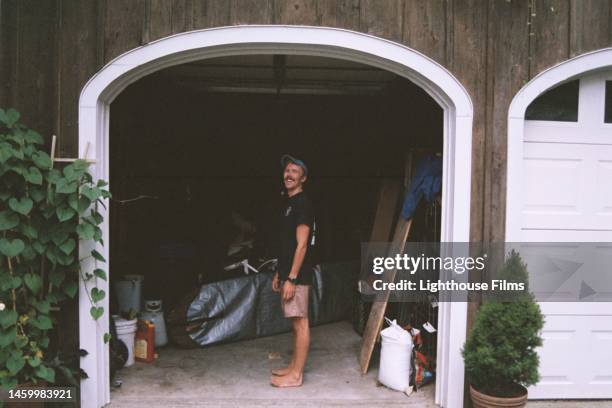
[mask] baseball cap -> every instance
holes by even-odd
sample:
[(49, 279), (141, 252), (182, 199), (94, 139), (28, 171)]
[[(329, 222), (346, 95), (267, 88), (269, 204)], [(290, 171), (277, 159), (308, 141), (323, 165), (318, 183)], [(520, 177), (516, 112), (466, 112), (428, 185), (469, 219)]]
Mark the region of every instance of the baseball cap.
[(281, 166), (284, 170), (288, 163), (292, 163), (297, 165), (301, 167), (304, 171), (304, 175), (307, 176), (308, 174), (308, 169), (306, 165), (303, 161), (292, 156), (287, 154), (284, 154), (281, 158)]

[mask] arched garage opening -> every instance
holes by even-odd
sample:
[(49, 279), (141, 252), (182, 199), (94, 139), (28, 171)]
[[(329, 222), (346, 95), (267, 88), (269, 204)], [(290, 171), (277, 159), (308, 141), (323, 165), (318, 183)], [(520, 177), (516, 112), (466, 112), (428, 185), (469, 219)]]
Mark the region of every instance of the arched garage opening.
[[(537, 242), (553, 249), (576, 242), (596, 242), (600, 250), (610, 252), (612, 237), (612, 50), (608, 48), (579, 56), (544, 71), (522, 88), (513, 100), (509, 110), (508, 127), (508, 155), (506, 241), (527, 243)], [(579, 398), (612, 398), (612, 360), (610, 356), (612, 321), (611, 304), (604, 302), (547, 302), (539, 304), (546, 318), (542, 335), (544, 344), (540, 349), (540, 382), (528, 390), (531, 399)], [(584, 349), (578, 366), (570, 367), (562, 362), (564, 351), (577, 347)], [(570, 249), (564, 249), (570, 259), (573, 254)], [(567, 285), (580, 283), (568, 279)]]
[[(359, 33), (328, 28), (270, 26), (246, 26), (221, 28), (180, 34), (151, 43), (122, 55), (103, 68), (84, 88), (79, 103), (79, 148), (82, 152), (89, 145), (89, 157), (95, 157), (95, 176), (108, 180), (110, 173), (109, 107), (111, 103), (128, 85), (149, 74), (173, 66), (199, 60), (236, 55), (302, 55), (326, 57), (356, 62), (379, 68), (408, 79), (428, 93), (443, 108), (443, 172), (441, 228), (441, 241), (468, 241), (470, 188), (472, 105), (466, 91), (449, 72), (423, 55), (395, 43)], [(460, 350), (465, 338), (466, 322), (466, 303), (448, 303), (440, 305), (438, 324), (439, 335), (437, 364), (436, 401), (446, 407), (461, 406), (463, 399), (463, 366)], [(80, 364), (90, 377), (82, 382), (82, 406), (96, 406), (109, 402), (108, 365), (108, 349), (103, 340), (103, 333), (108, 332), (108, 316), (95, 322), (90, 319), (85, 283), (81, 283), (80, 334), (81, 346), (91, 353)], [(105, 214), (106, 223), (102, 226), (105, 242), (109, 242), (109, 214)], [(108, 247), (98, 249), (108, 257)], [(101, 281), (99, 287), (108, 290)]]

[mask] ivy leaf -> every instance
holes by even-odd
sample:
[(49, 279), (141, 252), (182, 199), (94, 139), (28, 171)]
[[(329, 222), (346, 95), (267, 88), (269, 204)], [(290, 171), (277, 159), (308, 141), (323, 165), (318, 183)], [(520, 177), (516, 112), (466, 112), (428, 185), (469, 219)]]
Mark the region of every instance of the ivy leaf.
[(60, 178), (57, 182), (56, 187), (56, 192), (58, 193), (71, 194), (76, 192), (77, 190), (77, 183), (74, 181), (70, 181), (64, 178)]
[(23, 215), (27, 215), (31, 210), (33, 206), (33, 202), (30, 198), (26, 197), (19, 199), (14, 197), (9, 200), (9, 207), (14, 211)]
[(0, 278), (0, 291), (4, 291), (18, 288), (22, 283), (22, 279), (18, 276), (11, 276), (7, 273), (3, 273), (1, 277)]
[(91, 201), (87, 198), (83, 196), (71, 195), (68, 200), (68, 203), (71, 208), (80, 214), (81, 214), (87, 210), (91, 204)]
[(15, 340), (16, 336), (16, 327), (13, 327), (7, 331), (0, 331), (0, 348), (4, 348), (10, 344)]
[(100, 179), (99, 181), (98, 179), (96, 186), (100, 188), (103, 187), (108, 186), (108, 182), (107, 182), (104, 180)]
[(14, 257), (20, 254), (25, 248), (24, 242), (20, 239), (15, 239), (11, 241), (3, 237), (0, 241), (0, 253), (1, 253), (8, 257)]
[(26, 261), (32, 261), (37, 255), (36, 253), (30, 245), (26, 245), (26, 246), (22, 253), (21, 252), (21, 257)]
[(104, 343), (108, 343), (112, 337), (110, 333), (106, 332), (103, 337)]
[(50, 156), (45, 152), (43, 151), (37, 151), (32, 154), (32, 159), (36, 166), (37, 166), (42, 169), (50, 169), (52, 164)]
[(90, 187), (86, 186), (85, 188), (84, 186), (81, 192), (82, 194), (93, 202), (94, 201), (101, 195), (100, 190), (100, 189), (94, 187)]
[(49, 279), (52, 284), (57, 286), (61, 285), (65, 278), (65, 271), (61, 269), (57, 268), (56, 269), (50, 272), (49, 275)]
[(75, 181), (82, 177), (85, 171), (86, 170), (81, 168), (78, 166), (73, 165), (75, 164), (70, 164), (64, 168), (63, 173), (67, 180), (71, 181)]
[(105, 295), (105, 291), (99, 289), (95, 287), (93, 288), (92, 288), (90, 294), (91, 292), (92, 301), (95, 303), (99, 302), (100, 300), (104, 299)]
[(70, 255), (74, 250), (76, 246), (76, 243), (74, 239), (70, 238), (63, 243), (59, 246), (60, 250), (66, 254), (66, 255)]
[(25, 364), (25, 360), (22, 355), (18, 357), (12, 356), (10, 356), (6, 362), (6, 366), (9, 371), (12, 375), (16, 375), (23, 368)]
[(107, 280), (107, 276), (104, 270), (97, 268), (99, 269), (95, 269), (93, 272), (95, 276), (105, 281)]
[(59, 246), (69, 238), (69, 233), (62, 228), (55, 228), (51, 234), (51, 239), (55, 244)]
[(11, 309), (12, 310), (5, 309), (4, 311), (0, 312), (0, 325), (1, 323), (3, 329), (5, 329), (10, 326), (15, 325), (17, 321), (18, 315), (16, 311)]
[(75, 211), (71, 208), (69, 207), (61, 206), (56, 209), (56, 214), (60, 222), (62, 222), (66, 221), (70, 219), (75, 215)]
[(41, 300), (34, 303), (34, 305), (39, 312), (46, 314), (48, 314), (50, 309), (50, 304), (49, 302), (45, 300)]
[(78, 285), (74, 282), (70, 281), (63, 286), (63, 290), (65, 294), (72, 298), (76, 295), (78, 289)]
[(42, 183), (42, 175), (39, 169), (35, 167), (31, 166), (27, 171), (24, 171), (23, 176), (26, 180), (27, 181), (33, 184), (41, 185)]
[(38, 318), (30, 319), (31, 324), (41, 330), (47, 330), (51, 329), (53, 326), (51, 319), (46, 315), (42, 314), (37, 317)]
[(36, 357), (33, 357), (28, 359), (28, 363), (31, 367), (35, 368), (39, 366), (40, 366), (41, 362), (40, 358)]
[(28, 191), (30, 196), (35, 202), (39, 202), (42, 201), (45, 197), (45, 193), (43, 189), (39, 188), (32, 188)]
[(14, 342), (15, 346), (19, 349), (23, 348), (28, 342), (28, 338), (26, 336), (18, 335), (15, 340)]
[(46, 349), (48, 347), (49, 343), (49, 337), (44, 337), (39, 340), (40, 347)]
[(57, 184), (60, 179), (62, 179), (62, 174), (58, 169), (54, 168), (50, 170), (48, 174), (48, 179), (51, 184)]
[(103, 222), (103, 218), (101, 214), (97, 211), (92, 211), (91, 213), (91, 217), (90, 217), (94, 224), (99, 225)]
[(46, 248), (44, 244), (43, 244), (39, 241), (33, 241), (32, 244), (32, 248), (40, 255), (41, 255), (45, 252)]
[(27, 237), (31, 239), (35, 239), (38, 238), (38, 231), (33, 225), (22, 223), (20, 227), (21, 232)]
[(8, 143), (0, 143), (0, 163), (4, 163), (13, 156), (13, 150), (10, 144)]
[(55, 371), (51, 368), (45, 367), (44, 365), (40, 365), (35, 372), (35, 373), (38, 377), (47, 381), (47, 382), (54, 383), (55, 381)]
[(60, 251), (57, 255), (57, 259), (59, 264), (64, 266), (68, 266), (72, 265), (74, 261), (74, 257), (71, 255), (67, 255), (61, 252)]
[(26, 285), (34, 294), (38, 294), (38, 293), (42, 287), (42, 280), (40, 276), (35, 274), (27, 273), (24, 277), (24, 281)]
[(90, 224), (86, 223), (81, 223), (76, 227), (76, 231), (80, 240), (92, 240), (94, 237), (95, 231), (94, 227)]
[(100, 254), (97, 250), (93, 250), (92, 249), (91, 254), (94, 258), (95, 259), (101, 262), (106, 262), (106, 261), (102, 254)]
[(104, 309), (105, 308), (101, 307), (92, 306), (90, 309), (90, 313), (94, 320), (96, 320), (100, 318), (103, 315)]
[(4, 211), (0, 211), (0, 231), (12, 229), (13, 228), (19, 224), (19, 216), (11, 211), (5, 211), (7, 210)]
[(73, 163), (74, 166), (76, 170), (87, 170), (89, 167), (89, 163), (86, 162), (88, 161), (81, 159), (79, 159), (74, 162)]
[(28, 129), (25, 134), (25, 141), (29, 143), (36, 144), (44, 144), (44, 141), (41, 135), (35, 131), (30, 129)]
[(0, 109), (0, 122), (5, 124), (8, 128), (12, 128), (15, 123), (19, 120), (20, 116), (20, 114), (14, 109), (11, 108), (6, 111)]

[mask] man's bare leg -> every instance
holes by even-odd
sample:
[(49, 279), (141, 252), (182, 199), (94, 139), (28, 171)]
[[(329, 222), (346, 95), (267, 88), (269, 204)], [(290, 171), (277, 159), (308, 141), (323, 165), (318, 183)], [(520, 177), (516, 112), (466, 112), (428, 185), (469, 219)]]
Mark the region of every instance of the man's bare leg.
[(292, 321), (293, 343), (293, 351), (292, 356), (290, 362), (288, 366), (284, 368), (273, 369), (272, 374), (276, 376), (283, 376), (288, 374), (292, 369), (295, 364), (295, 351), (297, 348), (297, 335), (295, 325)]
[(293, 364), (287, 374), (282, 376), (273, 376), (271, 381), (273, 386), (284, 387), (293, 387), (302, 385), (303, 377), (303, 373), (308, 353), (310, 340), (310, 331), (308, 318), (299, 317), (295, 318), (292, 318), (295, 336), (295, 347), (293, 357)]

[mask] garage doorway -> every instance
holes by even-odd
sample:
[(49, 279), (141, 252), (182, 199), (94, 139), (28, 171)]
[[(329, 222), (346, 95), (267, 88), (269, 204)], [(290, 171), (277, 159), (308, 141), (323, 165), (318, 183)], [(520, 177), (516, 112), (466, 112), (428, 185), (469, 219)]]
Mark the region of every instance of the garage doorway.
[[(566, 243), (597, 242), (598, 251), (609, 251), (612, 238), (611, 205), (612, 111), (612, 49), (604, 49), (575, 57), (541, 73), (521, 89), (512, 102), (509, 113), (506, 242), (539, 242), (549, 248), (562, 248), (567, 257), (575, 256)], [(543, 346), (539, 349), (540, 361), (540, 382), (528, 390), (531, 399), (600, 399), (612, 397), (610, 345), (612, 318), (610, 302), (582, 302), (542, 302), (540, 306), (545, 317), (545, 324), (542, 332)], [(559, 362), (565, 350), (578, 347), (588, 343), (579, 366), (571, 369)], [(576, 281), (568, 280), (566, 288), (576, 285)]]
[[(362, 63), (389, 71), (409, 79), (429, 94), (443, 108), (443, 196), (441, 222), (441, 241), (469, 241), (469, 225), (470, 169), (472, 106), (465, 90), (446, 70), (425, 57), (400, 45), (358, 33), (326, 28), (265, 26), (222, 28), (182, 34), (158, 41), (129, 52), (109, 64), (87, 84), (81, 95), (79, 115), (79, 141), (81, 152), (89, 142), (91, 155), (96, 159), (95, 176), (108, 179), (110, 175), (109, 118), (109, 105), (125, 87), (146, 75), (164, 68), (205, 58), (251, 54), (298, 55), (322, 56)], [(438, 355), (438, 380), (436, 384), (436, 402), (444, 406), (460, 406), (463, 399), (463, 365), (460, 355), (460, 349), (465, 337), (466, 304), (458, 303), (440, 305)], [(108, 366), (108, 350), (102, 340), (102, 334), (108, 330), (107, 316), (96, 323), (89, 319), (85, 293), (86, 287), (81, 283), (82, 301), (80, 317), (81, 346), (91, 352), (81, 363), (91, 377), (83, 382), (83, 406), (103, 404), (109, 401)], [(110, 242), (108, 221), (103, 227), (105, 241)], [(109, 248), (100, 248), (107, 256)]]

